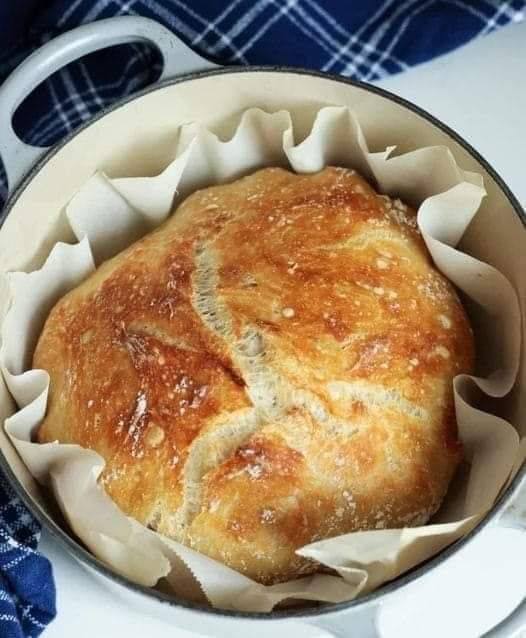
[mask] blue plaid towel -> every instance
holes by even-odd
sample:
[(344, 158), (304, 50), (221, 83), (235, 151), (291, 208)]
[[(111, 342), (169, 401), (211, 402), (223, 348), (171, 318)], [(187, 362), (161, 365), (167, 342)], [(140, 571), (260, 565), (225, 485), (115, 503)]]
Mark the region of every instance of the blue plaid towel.
[(0, 483), (0, 638), (16, 638), (37, 637), (56, 615), (55, 604), (55, 589), (50, 562), (35, 550), (40, 536), (39, 526), (3, 478)]
[[(370, 81), (398, 72), (452, 50), (466, 42), (524, 17), (525, 0), (355, 0), (351, 3), (338, 0), (96, 0), (18, 0), (0, 1), (0, 82), (34, 49), (60, 33), (84, 23), (117, 15), (143, 15), (161, 22), (202, 55), (222, 64), (255, 64), (300, 66)], [(159, 58), (151, 47), (135, 44), (95, 53), (57, 73), (22, 104), (15, 114), (15, 129), (25, 142), (44, 146), (54, 143), (106, 105), (154, 81), (160, 73)], [(35, 550), (38, 539), (38, 527), (4, 481), (0, 478), (0, 637), (5, 638), (37, 636), (54, 616), (54, 588), (50, 566)], [(6, 195), (5, 177), (0, 168), (0, 207)]]

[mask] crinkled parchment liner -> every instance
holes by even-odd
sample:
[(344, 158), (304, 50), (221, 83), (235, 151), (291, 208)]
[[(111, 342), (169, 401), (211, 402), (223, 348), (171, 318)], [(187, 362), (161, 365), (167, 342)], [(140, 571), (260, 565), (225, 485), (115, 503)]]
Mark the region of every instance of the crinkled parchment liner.
[[(429, 147), (393, 157), (393, 147), (379, 153), (370, 153), (357, 120), (346, 107), (327, 107), (319, 111), (307, 139), (295, 146), (292, 120), (287, 112), (268, 114), (254, 108), (245, 112), (232, 139), (224, 142), (199, 125), (191, 124), (180, 128), (175, 160), (157, 177), (112, 179), (100, 173), (93, 176), (74, 197), (65, 211), (79, 244), (56, 244), (41, 271), (9, 274), (13, 301), (1, 332), (0, 364), (7, 384), (20, 409), (5, 422), (6, 431), (31, 473), (41, 482), (50, 486), (71, 527), (92, 552), (117, 572), (138, 583), (152, 587), (164, 576), (178, 595), (203, 600), (203, 591), (212, 606), (247, 611), (270, 611), (280, 600), (294, 598), (333, 602), (347, 601), (410, 569), (471, 530), (491, 506), (519, 463), (519, 436), (509, 423), (469, 405), (476, 387), (494, 398), (508, 394), (516, 377), (519, 362), (520, 320), (518, 301), (510, 283), (493, 268), (455, 249), (485, 194), (481, 176), (460, 169), (447, 147)], [(484, 379), (460, 375), (454, 382), (457, 419), (467, 458), (466, 471), (453, 485), (433, 525), (412, 528), (351, 533), (303, 547), (298, 552), (316, 560), (339, 574), (319, 574), (272, 586), (261, 585), (223, 565), (153, 532), (123, 514), (96, 482), (105, 462), (94, 452), (72, 445), (31, 443), (32, 435), (45, 414), (49, 381), (46, 371), (28, 370), (34, 345), (50, 308), (60, 297), (87, 277), (96, 266), (166, 219), (177, 202), (196, 188), (231, 180), (261, 167), (274, 165), (289, 166), (297, 172), (315, 172), (328, 165), (350, 166), (377, 184), (380, 190), (418, 206), (418, 224), (438, 268), (494, 319), (492, 341), (499, 343), (493, 374)]]

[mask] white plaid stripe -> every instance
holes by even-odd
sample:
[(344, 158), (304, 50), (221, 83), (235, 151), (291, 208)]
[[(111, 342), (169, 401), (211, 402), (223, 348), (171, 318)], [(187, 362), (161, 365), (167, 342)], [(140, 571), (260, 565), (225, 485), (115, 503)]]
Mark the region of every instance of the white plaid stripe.
[[(49, 86), (50, 93), (56, 110), (67, 131), (70, 121), (65, 110), (64, 109), (63, 104), (59, 99), (55, 89), (52, 83), (50, 81)], [(71, 96), (72, 103), (75, 99), (78, 99), (78, 96)], [(60, 76), (64, 73), (62, 72), (58, 75)]]
[(518, 10), (511, 6), (513, 2), (506, 1), (500, 0), (481, 0), (492, 8), (497, 10), (497, 12), (503, 12), (509, 20), (514, 21), (517, 13), (521, 14), (522, 10)]
[(216, 29), (219, 25), (234, 9), (238, 7), (243, 0), (235, 0), (229, 4), (224, 11), (211, 22), (209, 24), (204, 30), (201, 34), (200, 34), (192, 41), (192, 45), (196, 45), (212, 31)]
[(289, 12), (292, 7), (297, 4), (298, 0), (286, 0), (286, 2), (283, 6), (279, 6), (279, 0), (270, 0), (271, 4), (277, 5), (278, 10), (267, 21), (248, 41), (245, 45), (241, 47), (238, 51), (231, 59), (232, 61), (241, 60), (243, 55), (254, 46), (254, 45), (272, 26), (276, 22)]
[(493, 20), (498, 17), (501, 13), (500, 9), (491, 17), (479, 10), (473, 7), (469, 4), (469, 0), (465, 2), (461, 0), (447, 0), (448, 4), (454, 5), (459, 7), (463, 9), (468, 13), (479, 19), (483, 25), (491, 25), (496, 26), (496, 22)]
[[(405, 14), (409, 8), (409, 15), (405, 18), (388, 45), (381, 54), (380, 59), (371, 66), (365, 78), (367, 80), (374, 79), (381, 68), (381, 64), (388, 56), (402, 36), (413, 17), (424, 11), (429, 6), (431, 6), (436, 0), (428, 0), (415, 8), (414, 5), (419, 4), (422, 0), (407, 0), (398, 7), (392, 17), (392, 21)], [(380, 41), (389, 30), (388, 25), (382, 25), (371, 38), (375, 44)]]
[[(174, 12), (171, 12), (159, 3), (154, 0), (148, 0), (148, 8), (152, 9), (158, 16), (169, 23), (173, 23), (175, 28), (178, 30), (190, 41), (194, 40), (199, 34), (189, 27), (181, 20), (174, 16)], [(179, 0), (171, 0), (174, 6), (178, 7), (181, 11), (202, 24), (205, 30), (209, 25), (209, 21), (190, 8), (183, 2)], [(232, 50), (233, 55), (242, 62), (247, 63), (246, 59), (242, 57), (233, 45), (231, 39), (222, 34), (216, 27), (211, 27), (212, 32), (222, 39), (226, 47)]]
[(2, 571), (8, 571), (12, 569), (28, 558), (32, 553), (31, 549), (20, 546), (17, 552), (17, 556), (13, 558), (10, 562), (2, 564)]
[(25, 542), (32, 542), (38, 540), (40, 535), (39, 528), (27, 511), (20, 502), (17, 497), (14, 497), (2, 507), (1, 512), (2, 518), (0, 528), (0, 534), (7, 542), (15, 536), (24, 536)]
[(86, 105), (84, 101), (79, 99), (79, 94), (71, 77), (69, 69), (65, 67), (60, 74), (60, 78), (61, 78), (69, 95), (73, 96), (72, 97), (72, 102), (75, 109), (83, 120), (90, 116), (90, 112)]
[[(303, 10), (299, 10), (297, 6), (297, 11), (310, 28), (321, 34), (327, 42), (327, 49), (329, 53), (336, 48), (341, 51), (344, 48), (340, 42), (331, 37), (327, 30), (322, 27), (320, 23), (317, 22)], [(348, 59), (347, 66), (353, 70), (347, 75), (358, 72), (358, 67), (355, 63), (355, 59), (351, 55), (347, 54)]]
[(84, 17), (83, 22), (90, 22), (96, 20), (106, 8), (114, 4), (114, 0), (98, 0), (92, 5), (90, 10)]
[(86, 67), (86, 63), (81, 60), (79, 63), (79, 68), (85, 82), (88, 87), (88, 91), (97, 107), (103, 108), (104, 104), (100, 97), (89, 73)]
[(498, 19), (501, 15), (505, 14), (509, 17), (513, 17), (509, 12), (509, 2), (503, 2), (499, 7), (493, 17), (488, 20), (486, 24), (481, 31), (479, 35), (485, 35), (488, 33), (498, 25)]
[[(61, 16), (57, 26), (62, 26), (67, 23), (67, 22), (71, 16), (79, 7), (82, 4), (83, 0), (73, 0), (68, 8), (64, 12)], [(102, 0), (96, 3), (96, 8), (100, 10), (107, 4), (107, 0)]]
[[(178, 32), (185, 38), (190, 41), (197, 37), (198, 33), (175, 14), (153, 0), (149, 0), (148, 7), (155, 15), (163, 21), (171, 23), (174, 29)], [(206, 21), (202, 21), (202, 22), (206, 28)]]
[[(296, 17), (296, 11), (292, 11), (287, 14), (287, 18), (303, 33), (308, 36), (325, 51), (329, 54), (332, 52), (333, 48), (330, 43), (335, 41), (321, 28), (316, 29), (317, 32), (321, 32), (321, 38), (311, 29), (302, 22), (303, 15), (300, 11), (298, 17)], [(294, 9), (298, 9), (297, 5)]]
[[(348, 54), (352, 45), (357, 43), (360, 37), (370, 25), (382, 19), (382, 17), (385, 13), (396, 0), (386, 0), (372, 16), (354, 33), (350, 35), (346, 44), (334, 53), (333, 57), (323, 66), (322, 70), (327, 72), (331, 70), (336, 63), (339, 62), (342, 56)], [(368, 45), (374, 48), (376, 47), (368, 40)]]
[(37, 619), (34, 616), (31, 612), (32, 612), (32, 606), (28, 605), (27, 605), (23, 607), (22, 606), (21, 613), (22, 617), (30, 620), (32, 624), (37, 626), (43, 629), (47, 626), (41, 622)]
[[(342, 28), (337, 21), (313, 0), (304, 0), (308, 6), (309, 6), (320, 16), (324, 17), (330, 25), (344, 37), (346, 38), (346, 42), (338, 51), (338, 55), (345, 55), (349, 47), (349, 40), (358, 45), (368, 52), (380, 53), (369, 42), (360, 40), (357, 33), (351, 34), (346, 30)], [(403, 70), (408, 68), (407, 64), (393, 55), (390, 55), (391, 60)], [(362, 28), (365, 28), (370, 21), (369, 19)], [(350, 61), (352, 62), (352, 56)]]
[(232, 41), (237, 38), (255, 21), (261, 16), (265, 9), (269, 8), (272, 3), (272, 0), (259, 0), (254, 3), (251, 3), (249, 10), (242, 14), (238, 20), (234, 24), (229, 31), (220, 35), (220, 38), (216, 45), (209, 48), (211, 54), (216, 55), (220, 54), (222, 50), (224, 50), (226, 44), (231, 45)]

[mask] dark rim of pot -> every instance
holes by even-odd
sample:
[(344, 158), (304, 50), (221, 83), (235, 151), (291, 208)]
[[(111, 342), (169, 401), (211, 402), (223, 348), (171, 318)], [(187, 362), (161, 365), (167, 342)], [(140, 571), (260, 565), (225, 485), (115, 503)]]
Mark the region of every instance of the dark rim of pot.
[[(257, 613), (218, 609), (205, 605), (191, 602), (135, 583), (115, 573), (70, 536), (49, 516), (36, 505), (13, 472), (2, 451), (0, 449), (0, 465), (14, 490), (32, 514), (65, 549), (76, 558), (114, 582), (136, 593), (145, 595), (160, 602), (200, 613), (237, 618), (260, 620), (296, 619), (330, 615), (343, 610), (368, 604), (409, 584), (452, 556), (483, 528), (505, 507), (507, 499), (515, 490), (526, 473), (526, 464), (517, 474), (513, 481), (499, 497), (491, 511), (473, 530), (429, 560), (363, 597), (347, 602), (328, 604), (316, 607), (280, 609), (267, 613)], [(526, 228), (526, 214), (515, 197), (499, 175), (483, 157), (457, 133), (425, 110), (382, 88), (336, 75), (292, 67), (257, 66), (253, 67), (227, 67), (184, 75), (155, 84), (129, 96), (102, 110), (89, 120), (66, 136), (46, 153), (28, 172), (6, 203), (0, 219), (0, 228), (23, 191), (44, 164), (48, 161), (79, 133), (109, 113), (123, 107), (135, 99), (162, 88), (188, 81), (197, 80), (216, 75), (261, 72), (304, 75), (327, 79), (362, 89), (387, 99), (413, 112), (444, 132), (481, 164), (507, 198), (522, 223)]]

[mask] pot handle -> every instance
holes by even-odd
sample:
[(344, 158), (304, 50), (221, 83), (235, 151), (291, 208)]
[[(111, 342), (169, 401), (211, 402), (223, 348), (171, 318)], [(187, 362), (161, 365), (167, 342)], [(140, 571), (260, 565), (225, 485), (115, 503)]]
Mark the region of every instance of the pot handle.
[(12, 117), (20, 103), (45, 79), (67, 64), (97, 50), (120, 44), (141, 41), (150, 43), (160, 51), (163, 61), (163, 69), (159, 81), (188, 73), (212, 68), (216, 65), (198, 55), (166, 28), (153, 20), (141, 17), (129, 16), (120, 16), (86, 24), (60, 35), (42, 46), (25, 59), (11, 74), (0, 87), (0, 155), (3, 161), (8, 180), (8, 193), (12, 192), (27, 172), (48, 149), (29, 145), (20, 140), (12, 127)]
[[(495, 524), (497, 526), (519, 529), (526, 533), (526, 472), (519, 481), (512, 494)], [(512, 638), (522, 635), (526, 628), (526, 577), (524, 583), (524, 596), (522, 600), (509, 616), (508, 616), (492, 629), (484, 634), (482, 638)]]

